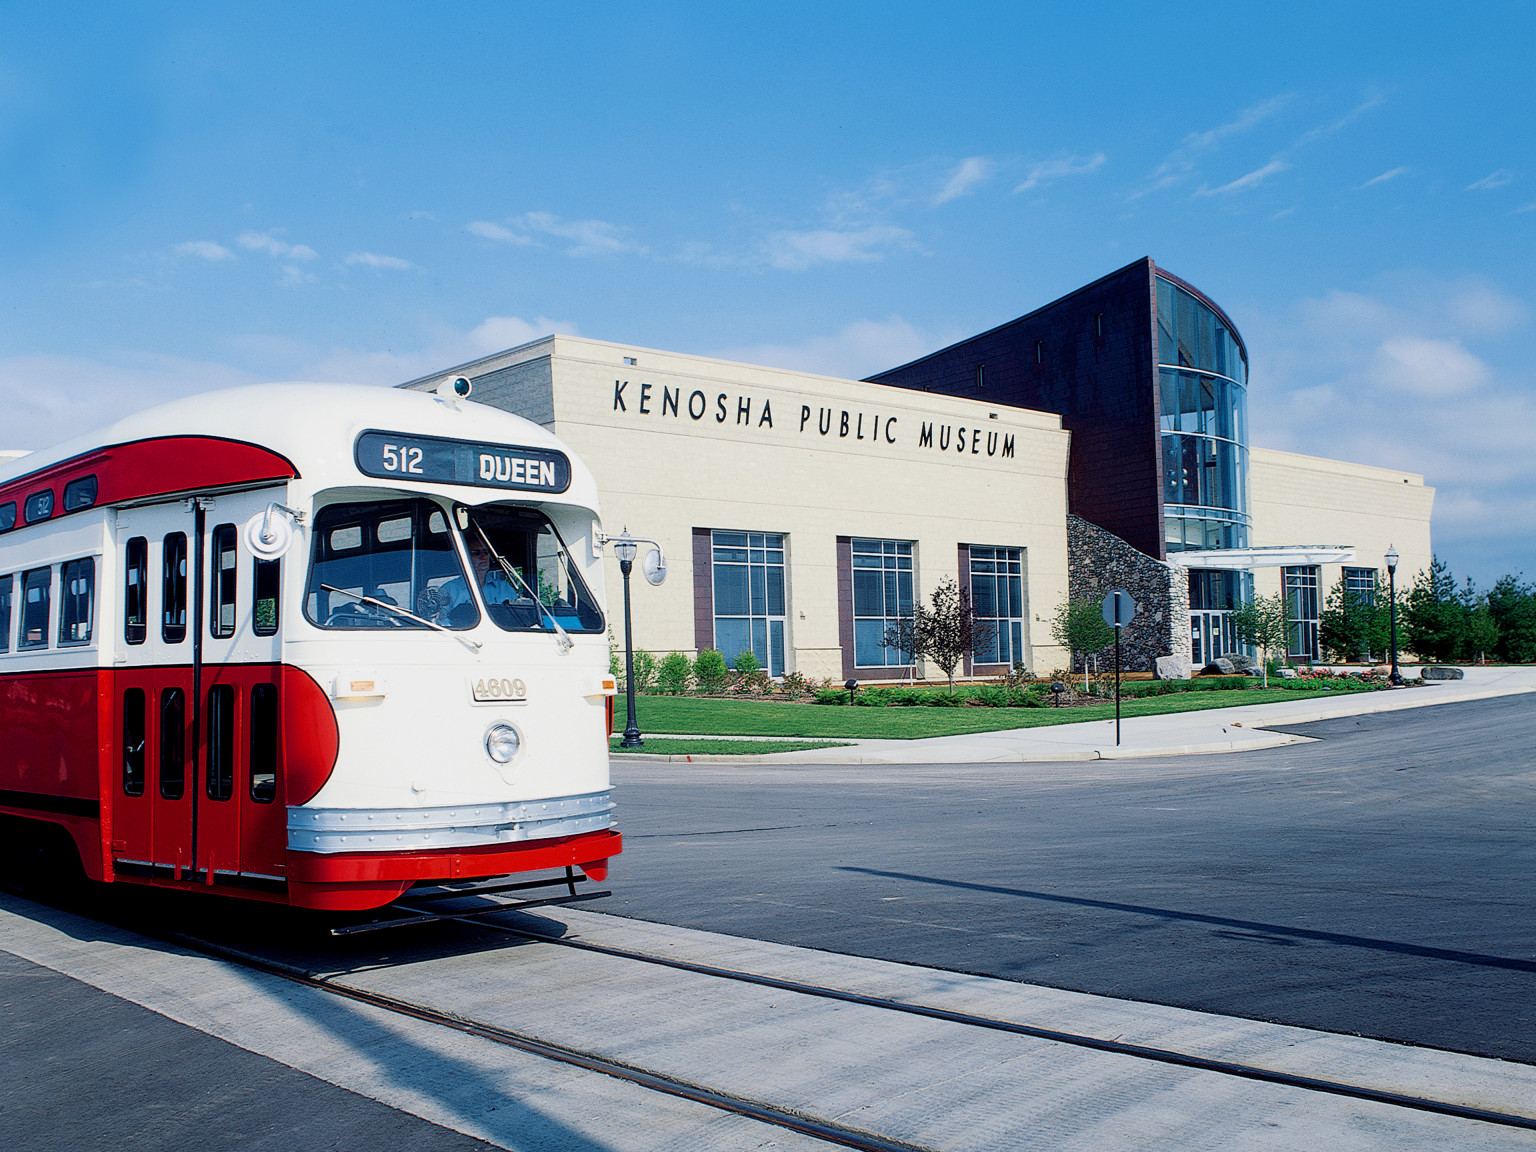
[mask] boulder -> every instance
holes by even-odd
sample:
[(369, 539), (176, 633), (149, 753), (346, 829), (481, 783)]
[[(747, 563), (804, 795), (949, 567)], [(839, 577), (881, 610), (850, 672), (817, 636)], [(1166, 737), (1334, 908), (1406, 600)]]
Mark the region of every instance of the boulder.
[(1238, 673), (1252, 672), (1256, 666), (1254, 659), (1247, 655), (1235, 652), (1227, 652), (1220, 654), (1219, 658), (1228, 661)]
[(1173, 655), (1156, 657), (1154, 665), (1154, 678), (1160, 680), (1186, 680), (1191, 678), (1191, 668), (1189, 659)]
[(1288, 667), (1281, 667), (1276, 671), (1277, 676), (1282, 679), (1299, 679), (1299, 672), (1294, 668)]
[(1425, 667), (1420, 670), (1420, 679), (1426, 681), (1441, 681), (1460, 680), (1464, 679), (1464, 671), (1460, 667), (1437, 665)]
[(1230, 676), (1237, 673), (1231, 661), (1223, 657), (1217, 657), (1216, 659), (1205, 665), (1200, 675), (1211, 676)]

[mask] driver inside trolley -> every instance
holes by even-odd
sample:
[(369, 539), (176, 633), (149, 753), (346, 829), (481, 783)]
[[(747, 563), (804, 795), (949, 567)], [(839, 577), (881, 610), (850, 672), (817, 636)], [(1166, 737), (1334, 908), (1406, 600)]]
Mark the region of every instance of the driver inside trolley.
[[(465, 535), (465, 546), (470, 560), (472, 575), (488, 610), (522, 600), (531, 608), (532, 601), (509, 580), (481, 533), (473, 525)], [(477, 612), (463, 576), (455, 576), (438, 587), (439, 606), (434, 621), (452, 627), (461, 627), (472, 622)]]

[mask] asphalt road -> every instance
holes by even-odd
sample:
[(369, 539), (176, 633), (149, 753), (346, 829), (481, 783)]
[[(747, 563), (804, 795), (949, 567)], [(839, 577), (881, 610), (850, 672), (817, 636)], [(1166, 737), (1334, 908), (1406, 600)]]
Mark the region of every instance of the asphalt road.
[(906, 766), (707, 765), (620, 761), (613, 768), (627, 848), (614, 867), (603, 911), (707, 930), (1536, 1063), (1536, 701), (1519, 696), (1322, 722), (1293, 729), (1320, 742), (1235, 755), (1062, 764)]

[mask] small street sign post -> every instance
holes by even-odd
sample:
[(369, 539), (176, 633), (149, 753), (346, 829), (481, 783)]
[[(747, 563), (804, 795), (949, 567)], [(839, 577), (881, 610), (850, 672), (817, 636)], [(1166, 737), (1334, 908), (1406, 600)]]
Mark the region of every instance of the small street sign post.
[(1115, 629), (1115, 715), (1116, 747), (1120, 745), (1121, 714), (1120, 701), (1121, 661), (1121, 640), (1122, 628), (1130, 623), (1135, 615), (1135, 603), (1127, 592), (1119, 589), (1106, 594), (1102, 602), (1102, 612), (1105, 622)]

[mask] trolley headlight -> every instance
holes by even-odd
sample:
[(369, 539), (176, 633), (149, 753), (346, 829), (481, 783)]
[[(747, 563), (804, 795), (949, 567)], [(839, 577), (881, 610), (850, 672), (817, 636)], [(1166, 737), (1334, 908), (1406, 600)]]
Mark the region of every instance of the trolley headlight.
[(499, 723), (492, 726), (485, 734), (485, 746), (488, 756), (494, 761), (500, 764), (509, 763), (520, 749), (520, 737), (516, 729), (506, 723)]

